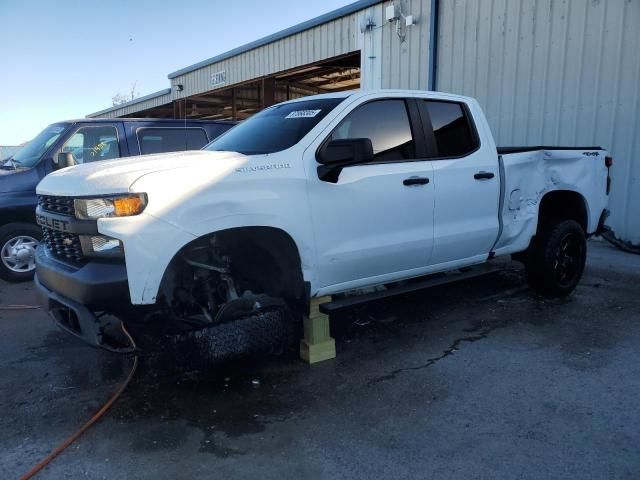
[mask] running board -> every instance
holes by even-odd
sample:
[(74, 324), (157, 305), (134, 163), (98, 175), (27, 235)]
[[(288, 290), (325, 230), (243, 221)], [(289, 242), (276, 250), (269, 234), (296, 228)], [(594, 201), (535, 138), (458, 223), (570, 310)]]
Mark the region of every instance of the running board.
[(343, 298), (319, 305), (320, 312), (329, 315), (343, 309), (368, 302), (387, 298), (417, 291), (470, 279), (504, 270), (503, 266), (483, 264), (478, 266), (469, 267), (440, 274), (436, 274), (414, 280), (386, 290)]

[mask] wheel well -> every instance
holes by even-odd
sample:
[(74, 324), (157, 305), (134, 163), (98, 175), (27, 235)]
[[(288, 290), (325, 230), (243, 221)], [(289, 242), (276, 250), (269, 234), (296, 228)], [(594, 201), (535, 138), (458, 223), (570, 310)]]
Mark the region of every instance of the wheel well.
[(240, 227), (220, 231), (203, 236), (189, 243), (180, 250), (171, 262), (172, 268), (176, 268), (180, 258), (189, 257), (193, 258), (195, 253), (204, 246), (214, 249), (220, 254), (220, 258), (228, 258), (231, 277), (240, 296), (247, 289), (254, 293), (258, 293), (284, 299), (290, 306), (297, 308), (304, 306), (306, 299), (306, 291), (301, 268), (301, 261), (297, 246), (291, 236), (281, 229), (270, 227)]
[(588, 219), (586, 203), (582, 195), (573, 191), (563, 190), (561, 191), (553, 191), (546, 194), (542, 199), (540, 204), (538, 220), (538, 233), (544, 226), (556, 221), (569, 219), (577, 221), (586, 233), (588, 224)]

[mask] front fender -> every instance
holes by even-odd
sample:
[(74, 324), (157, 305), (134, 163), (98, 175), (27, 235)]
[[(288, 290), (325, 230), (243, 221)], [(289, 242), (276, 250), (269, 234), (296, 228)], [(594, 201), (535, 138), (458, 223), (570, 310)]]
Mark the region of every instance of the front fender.
[(283, 226), (280, 218), (273, 216), (247, 215), (229, 216), (218, 219), (214, 222), (207, 222), (207, 228), (198, 229), (198, 234), (144, 213), (138, 216), (114, 219), (101, 219), (98, 223), (98, 230), (102, 233), (122, 240), (124, 246), (130, 295), (132, 304), (155, 304), (163, 276), (172, 259), (188, 244), (202, 236), (229, 229), (245, 227), (270, 227), (283, 230), (293, 238), (301, 258), (303, 275), (306, 281), (312, 281), (312, 254), (311, 245), (300, 236)]
[[(197, 238), (227, 229), (247, 227), (269, 227), (279, 229), (287, 233), (295, 243), (301, 259), (304, 280), (313, 282), (312, 276), (314, 257), (312, 228), (307, 198), (306, 179), (300, 162), (289, 164), (286, 155), (282, 152), (282, 156), (269, 155), (251, 159), (252, 165), (257, 167), (249, 171), (239, 168), (247, 162), (245, 158), (221, 168), (209, 168), (205, 165), (197, 171), (190, 169), (153, 173), (140, 178), (129, 190), (139, 192), (146, 192), (150, 201), (144, 213), (150, 226), (166, 230), (170, 239), (160, 237), (160, 230), (152, 235), (145, 233), (140, 239), (126, 238), (125, 243), (128, 270), (134, 265), (144, 271), (144, 281), (140, 280), (142, 274), (133, 272), (137, 279), (133, 282), (130, 274), (130, 286), (133, 303), (154, 303), (165, 271), (169, 263), (184, 246)], [(153, 253), (142, 264), (128, 252), (152, 249)], [(273, 164), (288, 166), (284, 168), (256, 168)]]

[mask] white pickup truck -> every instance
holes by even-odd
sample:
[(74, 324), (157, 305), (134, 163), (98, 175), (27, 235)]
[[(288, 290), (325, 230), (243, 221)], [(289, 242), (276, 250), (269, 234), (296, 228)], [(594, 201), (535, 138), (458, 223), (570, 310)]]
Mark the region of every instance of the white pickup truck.
[(544, 295), (559, 296), (570, 294), (584, 273), (587, 237), (598, 232), (607, 216), (610, 158), (600, 147), (496, 147), (483, 112), (473, 98), (434, 92), (379, 90), (319, 95), (285, 102), (266, 109), (225, 133), (200, 151), (153, 155), (74, 166), (48, 175), (38, 186), (37, 218), (45, 239), (36, 253), (36, 280), (48, 310), (61, 327), (98, 346), (119, 349), (105, 333), (103, 312), (126, 318), (134, 307), (154, 305), (176, 320), (201, 325), (229, 322), (266, 305), (278, 304), (291, 311), (304, 313), (313, 297), (357, 292), (368, 287), (389, 288), (406, 280), (491, 261), (494, 257), (509, 254), (525, 263), (529, 284)]

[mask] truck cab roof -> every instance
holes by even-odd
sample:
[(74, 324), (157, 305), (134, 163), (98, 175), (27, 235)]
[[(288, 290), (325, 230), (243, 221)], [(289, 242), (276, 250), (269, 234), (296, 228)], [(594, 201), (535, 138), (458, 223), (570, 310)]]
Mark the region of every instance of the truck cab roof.
[[(62, 120), (54, 123), (70, 123), (74, 124), (79, 123), (97, 123), (95, 124), (120, 122), (129, 123), (143, 122), (164, 123), (169, 123), (184, 122), (186, 119), (175, 119), (141, 118), (78, 118), (76, 119)], [(232, 125), (238, 122), (223, 120), (213, 120), (191, 119), (187, 119), (187, 123), (204, 123), (211, 124), (209, 123), (230, 124)]]

